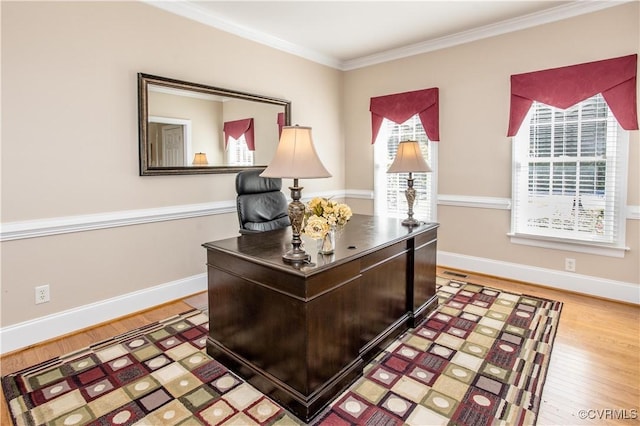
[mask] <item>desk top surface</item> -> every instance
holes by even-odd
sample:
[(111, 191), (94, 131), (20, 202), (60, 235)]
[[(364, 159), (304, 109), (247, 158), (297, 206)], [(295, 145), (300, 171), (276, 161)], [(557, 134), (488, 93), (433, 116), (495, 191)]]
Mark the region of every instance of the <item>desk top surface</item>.
[(303, 248), (311, 257), (310, 262), (294, 265), (285, 263), (282, 259), (282, 255), (291, 248), (291, 241), (292, 237), (291, 226), (284, 229), (245, 235), (210, 242), (203, 244), (206, 249), (212, 251), (220, 251), (237, 256), (249, 261), (296, 274), (310, 275), (340, 264), (379, 249), (410, 238), (438, 227), (437, 223), (422, 223), (414, 228), (401, 225), (402, 219), (354, 214), (349, 222), (336, 232), (336, 241), (334, 254), (324, 255), (317, 253), (317, 241), (302, 234)]

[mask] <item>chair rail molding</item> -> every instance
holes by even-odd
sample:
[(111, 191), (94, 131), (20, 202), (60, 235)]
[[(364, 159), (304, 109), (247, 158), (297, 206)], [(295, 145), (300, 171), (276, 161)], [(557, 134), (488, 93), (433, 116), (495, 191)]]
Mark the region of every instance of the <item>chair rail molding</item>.
[[(142, 224), (165, 221), (178, 220), (204, 216), (209, 216), (236, 212), (236, 201), (233, 199), (206, 203), (179, 205), (145, 209), (116, 211), (96, 214), (80, 215), (0, 223), (0, 242), (7, 241), (87, 231)], [(307, 201), (314, 197), (337, 198), (343, 198), (347, 195), (345, 190), (334, 190), (307, 194), (303, 199)]]
[(372, 190), (361, 190), (351, 189), (346, 191), (345, 196), (349, 198), (360, 199), (364, 199), (373, 200), (374, 198), (374, 191)]
[[(170, 206), (146, 209), (116, 211), (96, 214), (79, 215), (0, 223), (0, 242), (103, 229), (164, 221), (186, 219), (196, 217), (216, 215), (236, 212), (236, 200), (224, 200), (213, 202)], [(447, 206), (507, 210), (511, 209), (511, 198), (443, 194), (439, 194), (437, 204)], [(316, 197), (333, 198), (349, 198), (369, 200), (375, 199), (373, 190), (352, 189), (342, 190), (321, 191), (305, 194), (304, 202)], [(640, 205), (628, 205), (626, 213), (627, 220), (640, 220)]]
[(235, 200), (224, 201), (198, 204), (180, 205), (146, 209), (118, 211), (94, 214), (60, 217), (35, 220), (1, 223), (0, 241), (4, 241), (47, 236), (133, 225), (164, 221), (174, 220), (236, 212)]
[(490, 209), (511, 210), (511, 199), (509, 198), (492, 197), (442, 194), (438, 194), (438, 205), (454, 206), (459, 207), (482, 208)]

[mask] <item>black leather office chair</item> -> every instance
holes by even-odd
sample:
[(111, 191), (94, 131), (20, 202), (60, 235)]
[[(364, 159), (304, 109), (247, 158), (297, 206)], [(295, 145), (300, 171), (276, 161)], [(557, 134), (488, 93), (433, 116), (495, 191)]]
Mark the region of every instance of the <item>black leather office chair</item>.
[(239, 172), (236, 177), (237, 211), (241, 234), (260, 232), (283, 228), (290, 225), (287, 209), (288, 203), (284, 194), (281, 190), (282, 182), (280, 178), (265, 178), (258, 176), (265, 169), (252, 169)]

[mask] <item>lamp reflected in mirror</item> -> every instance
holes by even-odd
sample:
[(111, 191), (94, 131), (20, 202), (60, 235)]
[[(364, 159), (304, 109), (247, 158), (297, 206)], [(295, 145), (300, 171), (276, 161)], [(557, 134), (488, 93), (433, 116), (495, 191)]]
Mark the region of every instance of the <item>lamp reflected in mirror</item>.
[(206, 154), (207, 153), (199, 152), (195, 154), (192, 164), (196, 166), (204, 166), (209, 164), (207, 160), (207, 158)]

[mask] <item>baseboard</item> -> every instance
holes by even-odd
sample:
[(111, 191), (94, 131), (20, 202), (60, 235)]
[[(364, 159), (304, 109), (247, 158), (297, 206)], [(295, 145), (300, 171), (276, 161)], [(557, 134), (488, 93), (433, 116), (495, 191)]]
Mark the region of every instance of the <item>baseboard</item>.
[(640, 288), (638, 284), (573, 273), (542, 268), (521, 264), (511, 263), (441, 251), (437, 252), (437, 265), (444, 267), (448, 267), (531, 283), (598, 297), (640, 305)]
[(90, 327), (105, 322), (175, 300), (180, 299), (207, 289), (207, 274), (203, 273), (109, 299), (71, 309), (9, 326), (0, 328), (0, 354), (6, 353)]
[[(5, 327), (0, 328), (0, 355), (83, 329), (206, 290), (207, 286), (207, 276), (203, 273), (131, 293)], [(636, 284), (512, 263), (505, 262), (441, 251), (438, 251), (438, 265), (537, 284), (574, 292), (640, 305), (640, 287)]]

